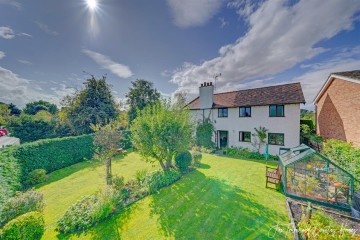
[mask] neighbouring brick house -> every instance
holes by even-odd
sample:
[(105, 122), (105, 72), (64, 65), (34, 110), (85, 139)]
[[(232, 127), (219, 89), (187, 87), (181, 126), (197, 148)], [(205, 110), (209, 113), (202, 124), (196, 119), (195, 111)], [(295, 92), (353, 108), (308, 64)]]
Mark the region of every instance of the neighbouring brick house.
[(217, 147), (245, 147), (254, 150), (252, 145), (254, 129), (262, 126), (268, 129), (267, 141), (269, 144), (269, 152), (274, 155), (279, 153), (279, 148), (284, 146), (289, 148), (298, 146), (300, 141), (300, 104), (305, 103), (304, 97), (300, 83), (296, 83), (244, 90), (214, 94), (214, 86), (210, 83), (204, 82), (199, 89), (199, 96), (188, 104), (192, 117), (200, 122), (209, 117), (215, 128), (213, 139)]
[(331, 74), (317, 95), (314, 101), (316, 108), (316, 112), (317, 134), (321, 135), (324, 139), (337, 139), (352, 142), (355, 146), (360, 147), (360, 70), (355, 71), (341, 72)]

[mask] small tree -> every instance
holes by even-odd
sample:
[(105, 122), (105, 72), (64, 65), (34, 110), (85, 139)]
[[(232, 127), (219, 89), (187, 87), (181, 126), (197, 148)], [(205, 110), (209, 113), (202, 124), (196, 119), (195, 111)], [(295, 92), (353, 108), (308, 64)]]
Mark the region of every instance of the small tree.
[(106, 168), (106, 179), (107, 185), (112, 185), (112, 174), (111, 163), (112, 159), (117, 152), (120, 146), (121, 134), (118, 130), (118, 122), (112, 122), (105, 126), (96, 125), (92, 125), (92, 129), (96, 132), (94, 138), (93, 142), (95, 147), (95, 158), (105, 162)]
[(139, 111), (131, 127), (132, 137), (132, 143), (144, 159), (151, 162), (158, 161), (165, 172), (172, 166), (172, 161), (175, 156), (189, 148), (191, 140), (192, 126), (189, 110), (184, 109), (180, 109), (176, 106), (170, 104), (170, 101), (163, 100), (147, 107), (140, 112)]
[(214, 127), (210, 119), (211, 118), (205, 118), (203, 122), (198, 124), (196, 130), (196, 143), (198, 146), (202, 146), (206, 148), (213, 148), (215, 144), (214, 143), (212, 140), (213, 133), (214, 131)]
[(251, 143), (253, 147), (254, 147), (257, 152), (260, 152), (261, 147), (266, 143), (266, 140), (268, 129), (267, 129), (264, 127), (260, 126), (259, 128), (254, 128), (255, 132), (255, 133), (252, 134), (253, 138), (253, 142)]

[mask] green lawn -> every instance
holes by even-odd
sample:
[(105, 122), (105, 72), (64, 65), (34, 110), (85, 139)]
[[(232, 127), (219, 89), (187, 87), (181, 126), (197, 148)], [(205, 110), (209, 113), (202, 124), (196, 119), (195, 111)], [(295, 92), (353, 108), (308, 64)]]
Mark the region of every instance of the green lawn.
[[(44, 235), (44, 239), (53, 239), (57, 237), (61, 239), (247, 239), (264, 239), (269, 238), (288, 239), (291, 235), (285, 231), (288, 219), (285, 204), (285, 197), (280, 193), (270, 189), (265, 189), (265, 163), (229, 158), (203, 154), (202, 167), (187, 175), (182, 179), (170, 187), (162, 189), (159, 194), (147, 197), (133, 204), (102, 223), (85, 232), (69, 235), (58, 235), (54, 230), (55, 222), (64, 212), (68, 206), (83, 195), (96, 191), (104, 183), (104, 169), (93, 163), (81, 163), (66, 169), (51, 174), (51, 183), (41, 187), (47, 205), (45, 211), (45, 218), (48, 229)], [(116, 160), (113, 169), (118, 174), (128, 179), (134, 175), (137, 169), (152, 168), (149, 164), (142, 162), (137, 154), (131, 153), (123, 159)], [(282, 234), (277, 231), (274, 237), (274, 230), (279, 227), (285, 230)]]

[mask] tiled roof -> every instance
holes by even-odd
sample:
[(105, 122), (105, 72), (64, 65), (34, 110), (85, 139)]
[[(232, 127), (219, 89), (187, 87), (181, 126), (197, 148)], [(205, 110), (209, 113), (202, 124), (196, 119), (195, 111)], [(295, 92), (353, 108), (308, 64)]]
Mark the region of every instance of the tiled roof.
[[(213, 98), (214, 100), (213, 108), (229, 107), (250, 106), (258, 106), (274, 104), (286, 104), (305, 103), (304, 97), (300, 83), (292, 83), (290, 84), (281, 85), (259, 88), (251, 89), (229, 92), (214, 94)], [(191, 109), (199, 109), (200, 104), (199, 97), (196, 98), (187, 105)]]
[(355, 70), (353, 71), (341, 72), (334, 73), (332, 74), (342, 76), (350, 78), (357, 80), (360, 80), (360, 70)]

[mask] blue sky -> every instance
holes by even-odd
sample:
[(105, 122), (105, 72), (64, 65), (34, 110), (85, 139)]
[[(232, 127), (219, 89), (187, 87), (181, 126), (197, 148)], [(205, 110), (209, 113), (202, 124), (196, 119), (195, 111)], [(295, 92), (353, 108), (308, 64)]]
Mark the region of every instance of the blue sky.
[(360, 0), (354, 0), (273, 0), (269, 1), (231, 0), (160, 0), (156, 1), (142, 0), (98, 0), (96, 9), (90, 9), (86, 0), (42, 0), (32, 1), (0, 0), (0, 101), (16, 104), (22, 108), (26, 102), (42, 99), (57, 103), (65, 96), (81, 88), (89, 73), (98, 76), (108, 74), (108, 81), (113, 87), (114, 94), (119, 100), (124, 98), (132, 81), (138, 78), (152, 81), (157, 89), (166, 97), (177, 91), (186, 91), (190, 99), (198, 94), (198, 87), (201, 82), (213, 80), (216, 74), (221, 73), (216, 85), (216, 92), (232, 91), (238, 89), (252, 88), (301, 81), (307, 102), (306, 107), (311, 107), (313, 98), (331, 72), (360, 69)]

